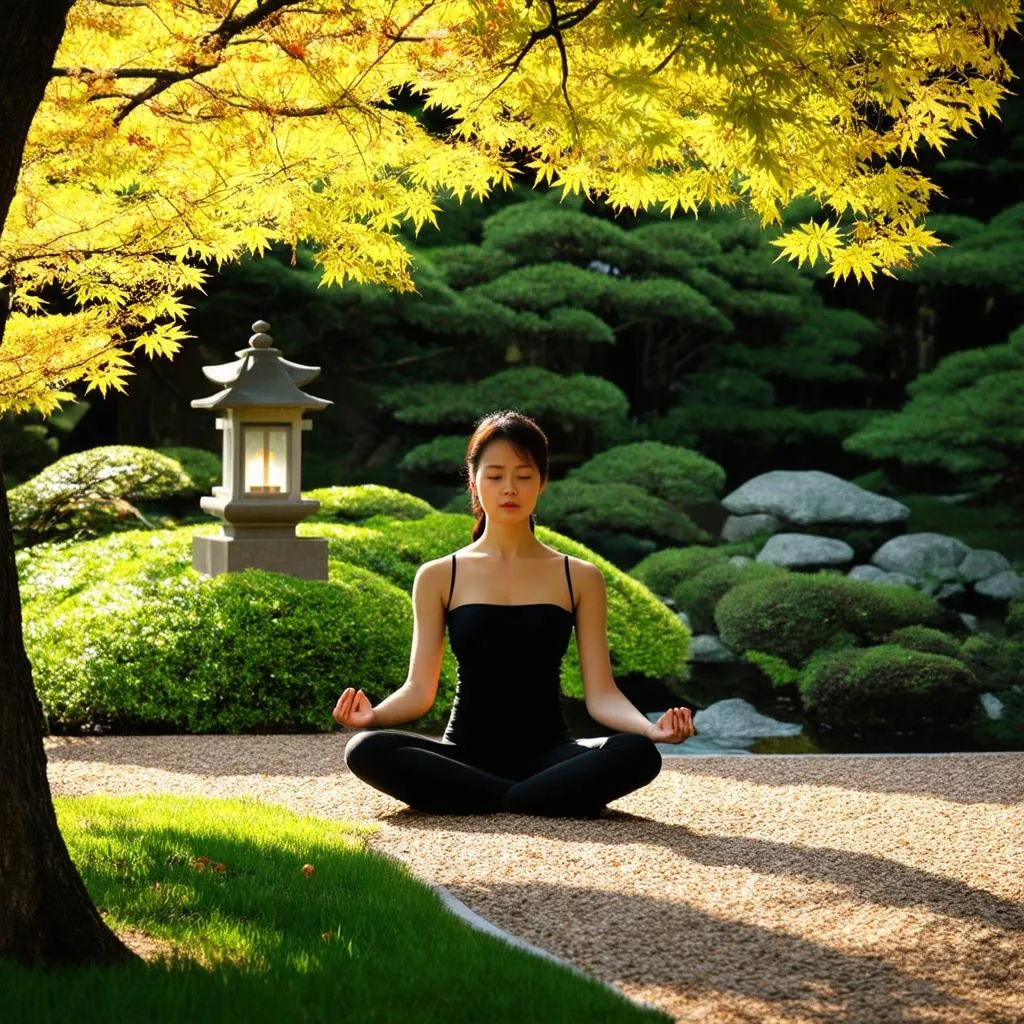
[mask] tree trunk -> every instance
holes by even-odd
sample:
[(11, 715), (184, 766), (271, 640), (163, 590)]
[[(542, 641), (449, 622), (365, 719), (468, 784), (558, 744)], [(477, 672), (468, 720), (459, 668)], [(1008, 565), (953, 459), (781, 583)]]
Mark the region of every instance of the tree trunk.
[[(0, 956), (31, 964), (119, 962), (133, 955), (104, 924), (71, 860), (57, 824), (46, 774), (42, 710), (34, 688), (23, 641), (19, 591), (6, 490), (0, 463), (0, 799)], [(9, 5), (5, 13), (4, 59), (0, 63), (0, 237), (14, 195), (29, 126), (41, 101), (72, 0), (35, 0), (31, 3)], [(0, 279), (0, 346), (10, 306), (10, 280)]]

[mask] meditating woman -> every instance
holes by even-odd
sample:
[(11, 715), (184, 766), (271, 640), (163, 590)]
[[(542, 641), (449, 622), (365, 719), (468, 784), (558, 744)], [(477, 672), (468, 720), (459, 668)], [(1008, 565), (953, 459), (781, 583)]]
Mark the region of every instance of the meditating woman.
[[(533, 419), (515, 411), (499, 410), (479, 420), (467, 448), (466, 473), (475, 519), (471, 543), (448, 556), (427, 562), (418, 569), (413, 585), (414, 628), (408, 680), (373, 708), (362, 689), (345, 688), (332, 714), (339, 724), (360, 730), (344, 749), (347, 767), (364, 782), (424, 812), (463, 814), (506, 812), (563, 817), (597, 817), (608, 802), (650, 783), (662, 768), (657, 742), (677, 743), (694, 733), (690, 709), (674, 706), (652, 724), (617, 688), (611, 674), (606, 635), (606, 594), (603, 573), (589, 561), (562, 554), (534, 538), (534, 508), (549, 476), (547, 437)], [(592, 718), (615, 731), (609, 736), (572, 740), (559, 705), (560, 667), (574, 625), (587, 709)], [(388, 727), (425, 715), (436, 698), (446, 625), (458, 666), (457, 690), (447, 726), (440, 740)]]

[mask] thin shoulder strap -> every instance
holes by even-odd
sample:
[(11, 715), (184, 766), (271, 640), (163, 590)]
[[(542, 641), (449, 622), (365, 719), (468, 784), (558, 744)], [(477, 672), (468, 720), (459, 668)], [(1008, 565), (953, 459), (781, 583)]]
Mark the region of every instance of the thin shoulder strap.
[(565, 570), (569, 588), (570, 596), (573, 612), (575, 613), (576, 609), (576, 605), (572, 587), (568, 555), (564, 555), (564, 560)]
[(450, 605), (454, 587), (456, 568), (456, 556), (454, 552), (452, 554), (452, 566), (450, 590), (446, 607), (446, 611)]

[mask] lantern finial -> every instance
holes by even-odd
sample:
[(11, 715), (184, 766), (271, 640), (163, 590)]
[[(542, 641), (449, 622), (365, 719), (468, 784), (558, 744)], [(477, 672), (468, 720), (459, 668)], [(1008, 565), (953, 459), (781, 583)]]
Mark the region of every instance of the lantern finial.
[(249, 344), (251, 348), (260, 349), (265, 349), (271, 347), (273, 343), (272, 338), (266, 333), (271, 325), (267, 322), (262, 320), (258, 320), (251, 325), (252, 329), (255, 333), (249, 338)]

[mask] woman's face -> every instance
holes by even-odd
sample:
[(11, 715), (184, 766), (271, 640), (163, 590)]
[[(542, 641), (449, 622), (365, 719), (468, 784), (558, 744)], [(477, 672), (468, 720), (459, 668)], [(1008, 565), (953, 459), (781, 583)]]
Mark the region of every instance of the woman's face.
[[(527, 456), (527, 463), (508, 441), (497, 439), (489, 443), (483, 450), (474, 480), (477, 496), (488, 518), (493, 521), (511, 521), (527, 518), (534, 509), (537, 499), (544, 488), (537, 465)], [(507, 502), (515, 503), (515, 507), (501, 507)]]

